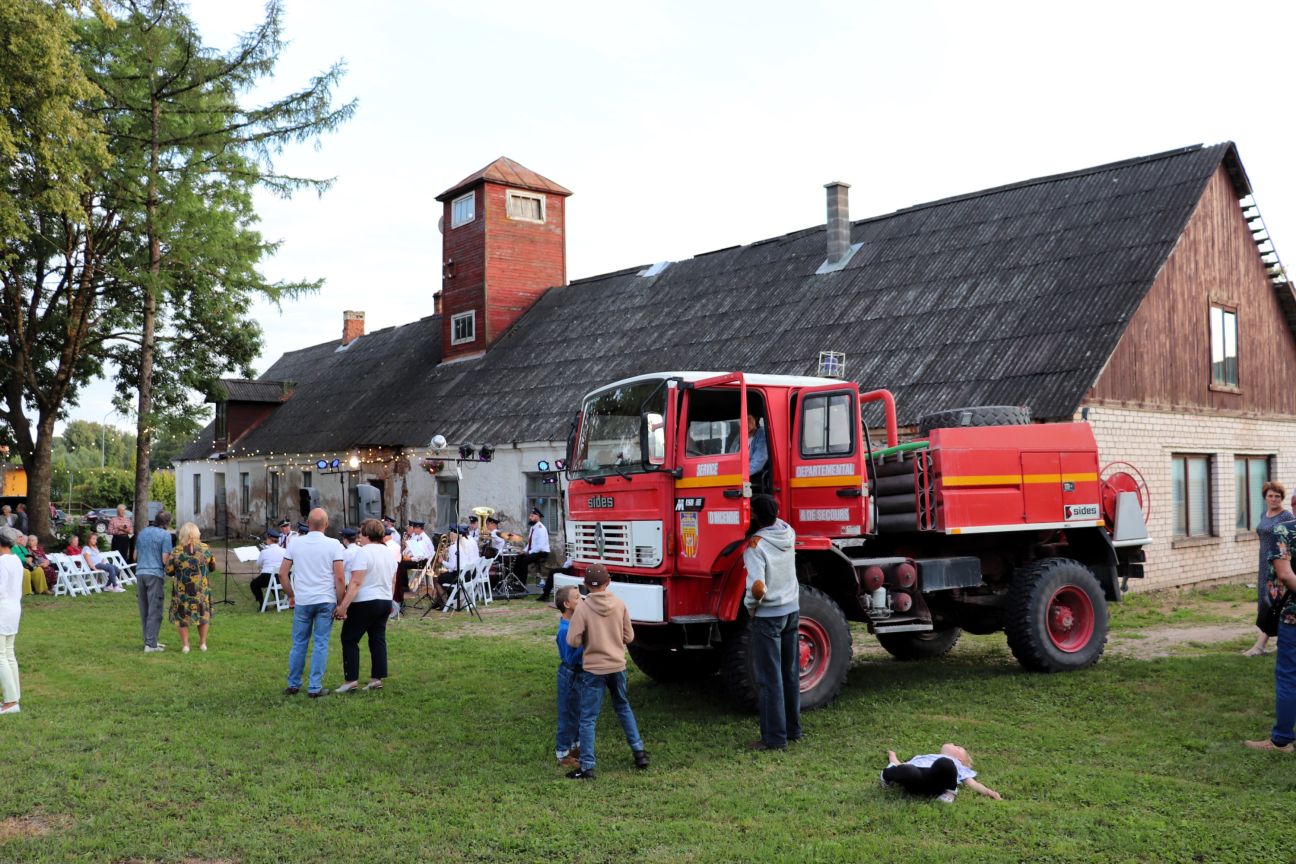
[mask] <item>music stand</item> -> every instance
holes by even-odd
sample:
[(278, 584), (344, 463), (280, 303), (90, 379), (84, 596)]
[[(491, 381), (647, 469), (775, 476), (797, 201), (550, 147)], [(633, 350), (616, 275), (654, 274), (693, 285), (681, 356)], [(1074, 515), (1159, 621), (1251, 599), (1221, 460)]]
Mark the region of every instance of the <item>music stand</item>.
[[(224, 579), (223, 596), (221, 600), (213, 601), (213, 605), (235, 605), (236, 601), (230, 599), (228, 594), (229, 582), (229, 538), (227, 529), (225, 540), (224, 563)], [(241, 532), (240, 536), (245, 535), (248, 524), (250, 520), (250, 515), (244, 515), (239, 517)]]
[(435, 609), (436, 596), (431, 587), (435, 569), (435, 556), (426, 560), (422, 568), (408, 571), (415, 573), (422, 578), (421, 593), (409, 606), (417, 610), (424, 600), (428, 600), (428, 608), (422, 617)]

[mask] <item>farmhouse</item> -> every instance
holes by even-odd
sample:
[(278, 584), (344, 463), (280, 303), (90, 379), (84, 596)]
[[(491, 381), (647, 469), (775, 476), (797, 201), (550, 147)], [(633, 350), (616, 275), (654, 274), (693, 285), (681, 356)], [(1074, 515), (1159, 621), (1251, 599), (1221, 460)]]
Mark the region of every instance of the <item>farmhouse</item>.
[[(1191, 147), (966, 194), (851, 223), (842, 184), (830, 184), (827, 224), (677, 262), (643, 265), (567, 284), (564, 227), (568, 190), (508, 159), (498, 160), (443, 192), (442, 285), (432, 316), (401, 326), (365, 334), (362, 312), (345, 312), (342, 338), (283, 355), (257, 382), (231, 381), (216, 395), (217, 419), (186, 449), (178, 466), (178, 516), (222, 533), (299, 514), (303, 487), (344, 524), (354, 523), (368, 497), (383, 511), (443, 526), (475, 506), (491, 506), (517, 521), (535, 503), (561, 535), (560, 479), (541, 465), (561, 458), (580, 395), (599, 384), (647, 371), (703, 369), (814, 374), (820, 350), (845, 352), (847, 378), (895, 392), (902, 424), (933, 411), (982, 404), (1026, 405), (1038, 422), (1086, 418), (1094, 427), (1105, 461), (1133, 463), (1146, 480), (1151, 504), (1148, 587), (1253, 572), (1261, 485), (1269, 477), (1296, 482), (1296, 395), (1286, 383), (1296, 371), (1296, 300), (1269, 241), (1234, 144)], [(473, 448), (473, 461), (457, 461), (460, 446)], [(444, 436), (449, 446), (433, 451), (433, 436)]]

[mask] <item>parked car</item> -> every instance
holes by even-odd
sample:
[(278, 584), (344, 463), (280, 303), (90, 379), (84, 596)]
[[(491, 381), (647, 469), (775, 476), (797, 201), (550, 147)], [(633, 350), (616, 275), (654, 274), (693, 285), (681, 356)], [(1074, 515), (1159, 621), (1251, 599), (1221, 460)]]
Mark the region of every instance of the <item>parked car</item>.
[[(106, 533), (109, 521), (116, 515), (116, 506), (112, 507), (91, 509), (84, 514), (81, 521), (82, 526), (91, 528), (98, 533)], [(148, 505), (148, 516), (149, 522), (155, 520), (157, 515), (163, 508), (162, 502), (150, 501)], [(127, 509), (126, 514), (127, 518), (133, 518), (133, 510)]]

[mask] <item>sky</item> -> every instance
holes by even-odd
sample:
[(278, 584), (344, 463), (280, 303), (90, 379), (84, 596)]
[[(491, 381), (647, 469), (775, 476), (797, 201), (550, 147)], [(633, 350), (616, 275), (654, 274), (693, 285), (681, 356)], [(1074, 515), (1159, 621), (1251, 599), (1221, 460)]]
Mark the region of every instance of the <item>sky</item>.
[[(258, 197), (262, 232), (283, 245), (261, 268), (270, 279), (326, 279), (319, 295), (257, 310), (265, 339), (258, 374), (284, 352), (340, 338), (343, 309), (363, 310), (369, 332), (429, 315), (440, 280), (439, 193), (503, 155), (572, 190), (567, 213), (568, 278), (574, 279), (743, 244), (825, 223), (825, 182), (848, 181), (852, 220), (962, 193), (1196, 144), (1235, 141), (1277, 250), (1296, 268), (1296, 165), (1292, 158), (1292, 38), (1296, 30), (1296, 4), (1160, 2), (1015, 3), (1001, 2), (642, 2), (498, 0), (482, 3), (399, 0), (284, 0), (287, 47), (274, 78), (249, 97), (259, 100), (291, 91), (337, 60), (348, 67), (337, 100), (358, 99), (356, 117), (316, 146), (293, 147), (275, 163), (282, 172), (337, 180), (324, 196)], [(193, 0), (190, 10), (209, 46), (227, 48), (263, 16), (258, 0)], [(110, 410), (111, 387), (101, 381), (84, 389), (70, 417), (101, 422)], [(133, 428), (132, 419), (108, 415), (108, 423)]]

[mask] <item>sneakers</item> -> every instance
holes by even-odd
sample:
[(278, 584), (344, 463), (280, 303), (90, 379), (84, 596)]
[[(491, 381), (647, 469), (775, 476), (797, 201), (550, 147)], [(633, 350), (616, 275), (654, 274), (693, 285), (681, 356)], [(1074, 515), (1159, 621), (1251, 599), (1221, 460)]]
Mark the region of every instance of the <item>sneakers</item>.
[(201, 652), (205, 652), (209, 649), (206, 643), (201, 643), (199, 647)]
[(190, 646), (186, 645), (182, 647), (182, 654), (186, 654), (190, 653)]
[(879, 779), (880, 788), (887, 789), (893, 788), (895, 784), (892, 782), (885, 780), (884, 772), (880, 772)]
[(633, 753), (634, 764), (636, 768), (642, 770), (648, 768), (650, 763), (649, 756), (646, 750), (634, 750)]
[(144, 646), (143, 651), (146, 653), (157, 653), (165, 651), (165, 646), (160, 644), (155, 646)]
[(321, 698), (329, 694), (330, 692), (326, 687), (318, 691), (308, 691), (308, 696), (313, 699)]
[(586, 769), (577, 768), (577, 769), (570, 771), (565, 775), (568, 779), (577, 780), (592, 780), (596, 779), (594, 768)]
[(1274, 752), (1291, 753), (1296, 751), (1296, 746), (1291, 742), (1284, 745), (1278, 745), (1267, 739), (1255, 741), (1249, 740), (1243, 742), (1246, 747), (1257, 750)]
[[(0, 708), (0, 714), (15, 714), (20, 713), (20, 707), (18, 703), (13, 703), (9, 708)], [(591, 778), (593, 776), (591, 772)]]
[(363, 688), (365, 690), (374, 691), (383, 689), (383, 682), (379, 679), (375, 679), (368, 682)]
[(950, 804), (954, 803), (956, 799), (956, 790), (949, 790), (937, 796), (936, 800), (943, 803)]
[(293, 687), (289, 686), (284, 689), (283, 694), (286, 696), (293, 696), (299, 693), (300, 689), (299, 687)]
[(359, 685), (358, 682), (346, 682), (336, 688), (332, 691), (339, 694), (353, 692), (359, 689)]

